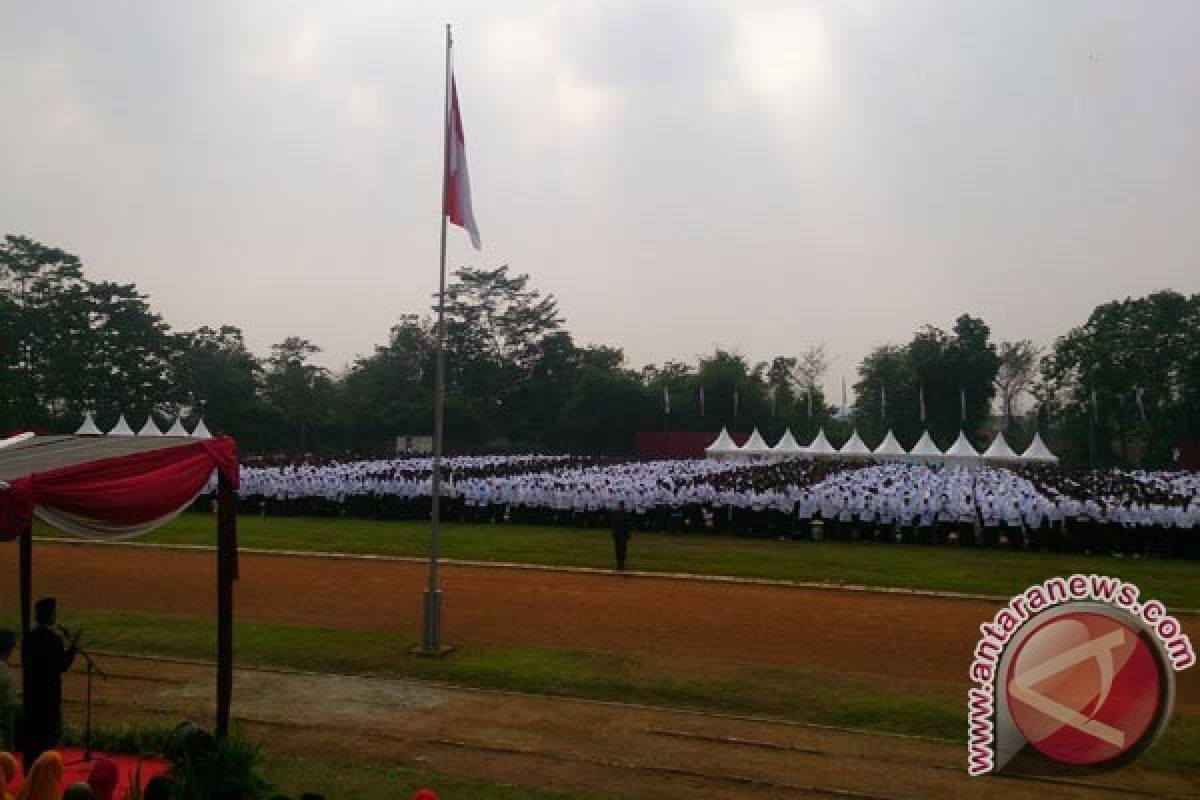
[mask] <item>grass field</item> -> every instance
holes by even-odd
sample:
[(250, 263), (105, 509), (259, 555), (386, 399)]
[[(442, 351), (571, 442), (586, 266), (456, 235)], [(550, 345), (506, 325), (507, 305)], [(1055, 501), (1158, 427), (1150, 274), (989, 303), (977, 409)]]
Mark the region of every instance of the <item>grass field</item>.
[[(1093, 572), (1115, 575), (1140, 586), (1144, 596), (1158, 598), (1174, 609), (1200, 609), (1200, 562), (1033, 553), (956, 548), (855, 543), (812, 543), (694, 535), (684, 536), (636, 532), (630, 546), (630, 569), (640, 570), (929, 589), (1008, 596), (1051, 576)], [(242, 547), (422, 557), (428, 554), (428, 524), (416, 522), (382, 522), (354, 519), (241, 516), (239, 520), (239, 541)], [(611, 540), (607, 531), (533, 526), (443, 525), (440, 552), (446, 558), (606, 568), (612, 565)], [(216, 540), (212, 515), (186, 514), (141, 542), (213, 545)], [(38, 533), (45, 536), (51, 530), (40, 525)]]
[[(407, 765), (355, 760), (352, 768), (344, 761), (321, 757), (307, 751), (303, 756), (277, 750), (260, 750), (262, 773), (271, 785), (272, 797), (277, 793), (298, 798), (305, 791), (318, 790), (331, 798), (354, 798), (358, 800), (392, 800), (409, 797), (421, 787), (437, 787), (444, 797), (462, 800), (598, 800), (594, 794), (566, 793), (505, 785), (483, 780), (459, 777)], [(166, 721), (152, 714), (145, 714), (114, 725), (98, 724), (92, 732), (92, 743), (97, 750), (107, 753), (143, 754), (160, 752), (176, 721)], [(81, 732), (69, 725), (63, 739), (65, 745), (79, 747), (85, 745)]]
[[(236, 625), (235, 644), (239, 665), (297, 668), (319, 672), (356, 673), (439, 681), (466, 686), (779, 717), (806, 722), (962, 740), (966, 731), (963, 687), (940, 683), (884, 685), (868, 677), (739, 664), (701, 670), (650, 656), (461, 642), (453, 659), (396, 658), (413, 643), (343, 629), (244, 623)], [(1008, 596), (1051, 576), (1078, 572), (1112, 574), (1141, 585), (1144, 596), (1159, 598), (1173, 608), (1200, 608), (1200, 562), (1070, 556), (899, 545), (788, 542), (720, 537), (638, 533), (632, 541), (630, 567), (639, 570), (902, 587)], [(242, 547), (422, 557), (428, 553), (427, 524), (324, 518), (267, 518), (247, 516), (239, 518), (239, 540)], [(526, 526), (450, 525), (443, 527), (442, 556), (466, 560), (610, 568), (611, 542), (608, 531)], [(86, 629), (91, 647), (115, 652), (213, 659), (214, 623), (208, 619), (118, 613), (73, 614), (72, 622)], [(455, 779), (398, 766), (357, 764), (350, 771), (337, 764), (272, 752), (269, 756), (270, 775), (285, 789), (345, 786), (329, 796), (386, 797), (379, 785), (414, 787), (426, 779), (444, 786)], [(1200, 770), (1200, 717), (1177, 713), (1162, 740), (1143, 758), (1147, 766), (1171, 770)], [(213, 516), (190, 513), (143, 541), (212, 546), (215, 537)], [(492, 783), (467, 781), (456, 782), (456, 796), (481, 798), (572, 797), (550, 793), (529, 795)]]
[[(471, 687), (776, 717), (804, 722), (959, 740), (965, 739), (966, 724), (963, 686), (916, 682), (883, 686), (873, 677), (735, 664), (715, 674), (711, 665), (695, 670), (674, 659), (546, 648), (461, 643), (453, 659), (398, 658), (412, 643), (365, 632), (240, 622), (235, 627), (235, 648), (240, 666), (292, 668), (325, 673), (365, 674), (435, 681)], [(93, 650), (213, 660), (216, 628), (211, 619), (110, 613), (72, 614), (73, 623), (85, 629)], [(1146, 765), (1169, 769), (1200, 770), (1200, 718), (1177, 712), (1165, 735), (1143, 759)], [(0, 624), (13, 624), (16, 619), (0, 619)]]

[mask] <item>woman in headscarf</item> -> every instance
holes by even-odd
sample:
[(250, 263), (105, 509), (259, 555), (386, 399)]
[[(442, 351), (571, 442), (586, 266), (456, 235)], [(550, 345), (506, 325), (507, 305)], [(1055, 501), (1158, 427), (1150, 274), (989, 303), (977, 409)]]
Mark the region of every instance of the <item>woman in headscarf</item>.
[(100, 757), (93, 762), (92, 769), (88, 777), (87, 782), (92, 791), (95, 800), (113, 800), (119, 780), (119, 774), (116, 764), (108, 758)]
[(11, 754), (7, 752), (0, 752), (0, 800), (12, 800), (12, 795), (9, 791), (9, 786), (13, 784), (19, 772), (19, 766), (15, 757)]
[(43, 753), (34, 763), (27, 773), (23, 786), (17, 796), (16, 800), (61, 800), (62, 796), (63, 763), (60, 755), (55, 751), (51, 750)]

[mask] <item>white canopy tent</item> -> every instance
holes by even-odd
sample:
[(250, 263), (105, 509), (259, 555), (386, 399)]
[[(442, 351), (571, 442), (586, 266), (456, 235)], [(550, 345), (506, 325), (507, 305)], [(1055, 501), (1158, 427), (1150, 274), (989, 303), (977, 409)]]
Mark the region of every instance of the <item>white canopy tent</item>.
[(85, 412), (85, 418), (79, 429), (76, 431), (76, 435), (85, 435), (94, 436), (103, 435), (103, 431), (97, 426), (91, 412)]
[(718, 460), (726, 460), (735, 455), (739, 452), (739, 448), (730, 436), (724, 427), (712, 444), (705, 448), (706, 457)]
[(209, 439), (213, 437), (207, 428), (202, 418), (201, 417), (191, 434), (191, 438), (204, 439)]
[(109, 436), (131, 436), (135, 435), (134, 432), (128, 424), (123, 414), (121, 414), (115, 426), (107, 432)]
[(803, 456), (806, 452), (804, 448), (798, 444), (789, 428), (772, 449), (772, 453), (777, 456), (785, 458), (790, 458)]
[(881, 458), (901, 458), (909, 454), (907, 452), (894, 436), (893, 432), (889, 429), (883, 440), (874, 452), (875, 456)]
[(154, 420), (152, 413), (147, 418), (146, 422), (143, 426), (137, 433), (138, 436), (162, 436), (163, 433)]
[(926, 429), (909, 453), (911, 457), (928, 460), (933, 459), (940, 459), (944, 457), (943, 453), (930, 436)]
[(186, 437), (190, 435), (184, 426), (183, 426), (181, 417), (177, 417), (175, 422), (165, 435), (175, 437), (173, 436)]
[(1018, 460), (1018, 454), (1010, 447), (1005, 438), (1002, 431), (998, 431), (991, 445), (984, 451), (983, 456), (985, 460), (1005, 462), (1013, 462)]
[(945, 451), (944, 456), (949, 459), (962, 460), (974, 460), (980, 458), (980, 454), (966, 437), (965, 432), (961, 431), (954, 443)]
[(816, 456), (828, 456), (837, 455), (837, 451), (830, 443), (822, 427), (811, 443), (807, 446), (806, 451), (809, 455)]
[(750, 437), (742, 447), (738, 449), (738, 453), (743, 456), (753, 458), (767, 456), (772, 454), (772, 449), (766, 443), (756, 427)]
[(873, 454), (870, 448), (867, 447), (855, 429), (851, 436), (845, 443), (839, 451), (839, 455), (858, 458), (865, 457), (869, 457)]
[(1020, 460), (1028, 462), (1039, 463), (1047, 463), (1058, 464), (1058, 457), (1049, 450), (1041, 438), (1039, 433), (1036, 433), (1030, 445), (1020, 456)]

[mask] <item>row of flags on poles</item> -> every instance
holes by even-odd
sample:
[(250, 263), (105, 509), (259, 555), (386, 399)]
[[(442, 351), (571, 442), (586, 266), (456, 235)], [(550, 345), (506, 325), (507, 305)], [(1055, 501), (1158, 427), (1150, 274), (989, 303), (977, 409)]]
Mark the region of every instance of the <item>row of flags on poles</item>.
[[(1144, 389), (1136, 386), (1132, 396), (1140, 419), (1144, 420), (1148, 419), (1144, 399)], [(768, 390), (771, 417), (775, 417), (777, 410), (778, 385), (771, 385)], [(664, 384), (662, 391), (664, 415), (672, 414), (672, 405), (670, 387)], [(918, 395), (920, 418), (921, 422), (927, 422), (927, 411), (923, 386), (920, 386)], [(880, 390), (880, 419), (887, 419), (887, 391), (884, 385)], [(967, 421), (967, 403), (964, 389), (960, 389), (960, 422)], [(1089, 393), (1089, 413), (1095, 417), (1099, 406), (1097, 394), (1094, 390)], [(737, 417), (739, 413), (740, 398), (739, 389), (735, 386), (732, 393), (733, 416)], [(706, 416), (705, 397), (705, 389), (702, 385), (698, 390), (698, 400), (700, 415)], [(813, 392), (805, 392), (808, 417), (812, 416), (812, 404)], [(842, 384), (842, 408), (847, 409), (846, 386), (844, 378)]]

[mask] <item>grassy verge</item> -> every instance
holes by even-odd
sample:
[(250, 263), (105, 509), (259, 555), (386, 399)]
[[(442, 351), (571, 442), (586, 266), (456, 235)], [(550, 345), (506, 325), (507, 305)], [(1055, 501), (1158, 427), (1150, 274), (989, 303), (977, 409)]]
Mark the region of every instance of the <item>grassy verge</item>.
[[(239, 665), (283, 667), (322, 672), (357, 673), (440, 681), (466, 686), (734, 713), (765, 715), (805, 722), (960, 740), (965, 739), (965, 686), (930, 682), (887, 685), (872, 677), (763, 667), (694, 665), (652, 658), (533, 647), (499, 647), (465, 642), (450, 659), (418, 659), (406, 655), (413, 642), (386, 639), (374, 633), (278, 625), (239, 623), (234, 636)], [(204, 659), (214, 658), (215, 625), (205, 619), (101, 613), (78, 618), (94, 649)], [(1200, 718), (1178, 713), (1161, 741), (1142, 760), (1144, 765), (1168, 769), (1200, 770)]]
[(375, 763), (355, 763), (353, 769), (347, 769), (345, 764), (304, 756), (265, 752), (264, 772), (277, 791), (290, 797), (298, 797), (305, 791), (317, 791), (330, 798), (355, 798), (359, 800), (393, 800), (410, 797), (417, 790), (424, 787), (434, 788), (440, 797), (458, 800), (590, 800), (598, 797), (590, 794), (568, 793), (505, 785), (477, 779), (457, 777), (406, 766)]
[[(641, 570), (899, 587), (1004, 595), (1014, 594), (1051, 576), (1094, 572), (1119, 576), (1140, 586), (1144, 596), (1158, 598), (1173, 608), (1200, 608), (1200, 562), (1150, 559), (1129, 559), (901, 545), (897, 546), (851, 543), (803, 543), (710, 536), (637, 533), (630, 546), (630, 568)], [(289, 518), (246, 516), (239, 518), (239, 540), (243, 547), (424, 557), (428, 551), (428, 525), (416, 522), (390, 522), (329, 518)], [(611, 540), (607, 531), (557, 527), (445, 524), (439, 550), (446, 558), (608, 568), (612, 562)], [(212, 545), (215, 539), (213, 515), (188, 513), (142, 541)], [(51, 530), (40, 525), (38, 533), (46, 536)]]
[[(403, 764), (385, 764), (381, 762), (323, 758), (308, 752), (301, 755), (276, 748), (261, 750), (261, 774), (271, 784), (272, 792), (298, 798), (306, 791), (314, 791), (331, 798), (355, 798), (359, 800), (392, 800), (409, 797), (417, 790), (424, 787), (434, 788), (441, 796), (474, 800), (590, 800), (593, 795), (549, 791), (501, 784), (479, 779), (459, 777)], [(92, 746), (100, 752), (142, 755), (161, 753), (173, 726), (151, 717), (140, 717), (113, 725), (97, 725), (92, 732)], [(80, 747), (84, 744), (80, 731), (68, 728), (63, 737), (63, 745)], [(261, 742), (270, 748), (275, 742)]]

